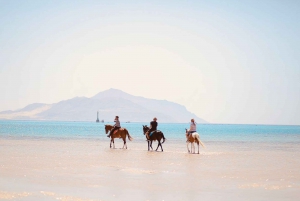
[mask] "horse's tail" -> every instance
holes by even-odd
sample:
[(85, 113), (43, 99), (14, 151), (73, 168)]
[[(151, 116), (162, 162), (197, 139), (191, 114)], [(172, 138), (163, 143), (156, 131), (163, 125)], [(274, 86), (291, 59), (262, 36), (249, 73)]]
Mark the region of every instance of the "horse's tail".
[(204, 147), (205, 147), (204, 143), (202, 143), (202, 141), (200, 139), (199, 133), (197, 136), (196, 134), (196, 138), (199, 143)]
[(127, 135), (129, 140), (132, 141), (133, 139), (130, 135), (127, 129), (125, 129), (126, 133), (126, 135)]
[(165, 135), (161, 132), (163, 140), (162, 143), (164, 143), (166, 139), (164, 136)]

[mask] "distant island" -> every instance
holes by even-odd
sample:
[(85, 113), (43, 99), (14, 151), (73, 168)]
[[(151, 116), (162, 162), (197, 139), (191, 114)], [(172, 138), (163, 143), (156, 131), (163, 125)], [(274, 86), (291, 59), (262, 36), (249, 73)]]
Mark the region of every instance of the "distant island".
[(147, 122), (152, 121), (153, 117), (157, 117), (159, 122), (172, 123), (184, 123), (189, 122), (192, 117), (199, 123), (208, 123), (190, 112), (183, 106), (179, 104), (165, 100), (157, 100), (131, 95), (120, 90), (116, 89), (110, 89), (105, 91), (101, 92), (90, 98), (84, 97), (77, 97), (51, 104), (35, 103), (29, 105), (21, 109), (13, 111), (4, 111), (0, 112), (0, 119), (23, 120), (44, 120), (67, 121), (91, 121), (95, 122), (95, 115), (98, 111), (97, 117), (108, 121), (112, 121), (117, 114), (120, 118), (121, 122)]

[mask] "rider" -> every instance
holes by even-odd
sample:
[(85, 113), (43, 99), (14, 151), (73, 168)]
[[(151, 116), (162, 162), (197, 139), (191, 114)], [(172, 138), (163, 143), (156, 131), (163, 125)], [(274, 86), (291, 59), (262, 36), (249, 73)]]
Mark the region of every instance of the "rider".
[(148, 140), (149, 138), (149, 134), (150, 136), (151, 132), (157, 130), (157, 124), (158, 126), (157, 119), (155, 116), (153, 119), (154, 120), (150, 122), (150, 129), (146, 132), (146, 136)]
[(117, 115), (114, 120), (115, 124), (112, 130), (110, 131), (109, 135), (106, 136), (108, 137), (112, 136), (110, 135), (113, 134), (114, 131), (120, 128), (121, 128), (119, 118)]
[(190, 137), (190, 133), (191, 134), (195, 132), (197, 132), (196, 129), (196, 123), (193, 118), (192, 120), (191, 118), (190, 128), (187, 133), (187, 137)]

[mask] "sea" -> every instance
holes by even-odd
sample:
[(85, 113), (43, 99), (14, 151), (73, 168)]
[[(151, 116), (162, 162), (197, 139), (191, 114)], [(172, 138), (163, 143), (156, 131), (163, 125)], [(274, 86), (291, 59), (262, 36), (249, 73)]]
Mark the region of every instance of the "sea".
[[(212, 143), (242, 143), (261, 142), (278, 143), (295, 144), (300, 143), (300, 126), (296, 125), (264, 125), (230, 124), (197, 124), (197, 131), (200, 135), (202, 141)], [(92, 122), (73, 122), (51, 121), (0, 121), (0, 136), (3, 138), (9, 138), (48, 139), (106, 139), (104, 126), (107, 124), (113, 125), (113, 122), (100, 123)], [(185, 123), (158, 123), (158, 129), (163, 132), (165, 137), (169, 140), (174, 141), (180, 141), (185, 140), (185, 129), (189, 127), (189, 122)], [(144, 125), (149, 125), (149, 123), (121, 123), (121, 126), (127, 129), (132, 137), (139, 141), (145, 139), (142, 127)]]
[(197, 130), (204, 145), (199, 147), (199, 154), (197, 154), (198, 147), (195, 145), (195, 154), (188, 153), (188, 147), (191, 151), (191, 144), (186, 144), (185, 129), (189, 127), (189, 123), (158, 123), (158, 129), (163, 132), (166, 140), (163, 146), (163, 152), (159, 147), (156, 153), (157, 142), (153, 146), (154, 150), (148, 151), (148, 146), (142, 129), (142, 125), (149, 125), (149, 122), (139, 123), (133, 122), (129, 123), (121, 122), (121, 126), (127, 129), (134, 141), (127, 140), (127, 149), (123, 149), (123, 140), (115, 139), (115, 149), (110, 149), (110, 139), (106, 137), (104, 126), (113, 122), (98, 123), (94, 122), (28, 121), (16, 121), (0, 120), (0, 200), (61, 200), (65, 201), (131, 200), (242, 200), (300, 200), (300, 125), (261, 125), (217, 124), (197, 124)]

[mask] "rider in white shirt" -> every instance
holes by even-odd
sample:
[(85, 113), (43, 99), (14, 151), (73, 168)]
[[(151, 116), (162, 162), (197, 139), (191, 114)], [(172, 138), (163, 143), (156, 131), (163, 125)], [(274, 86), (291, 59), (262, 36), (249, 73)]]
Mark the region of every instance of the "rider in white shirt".
[(189, 128), (187, 135), (188, 133), (188, 138), (189, 136), (189, 135), (195, 132), (197, 132), (196, 129), (196, 121), (195, 123), (194, 119), (191, 119), (190, 128), (190, 130)]

